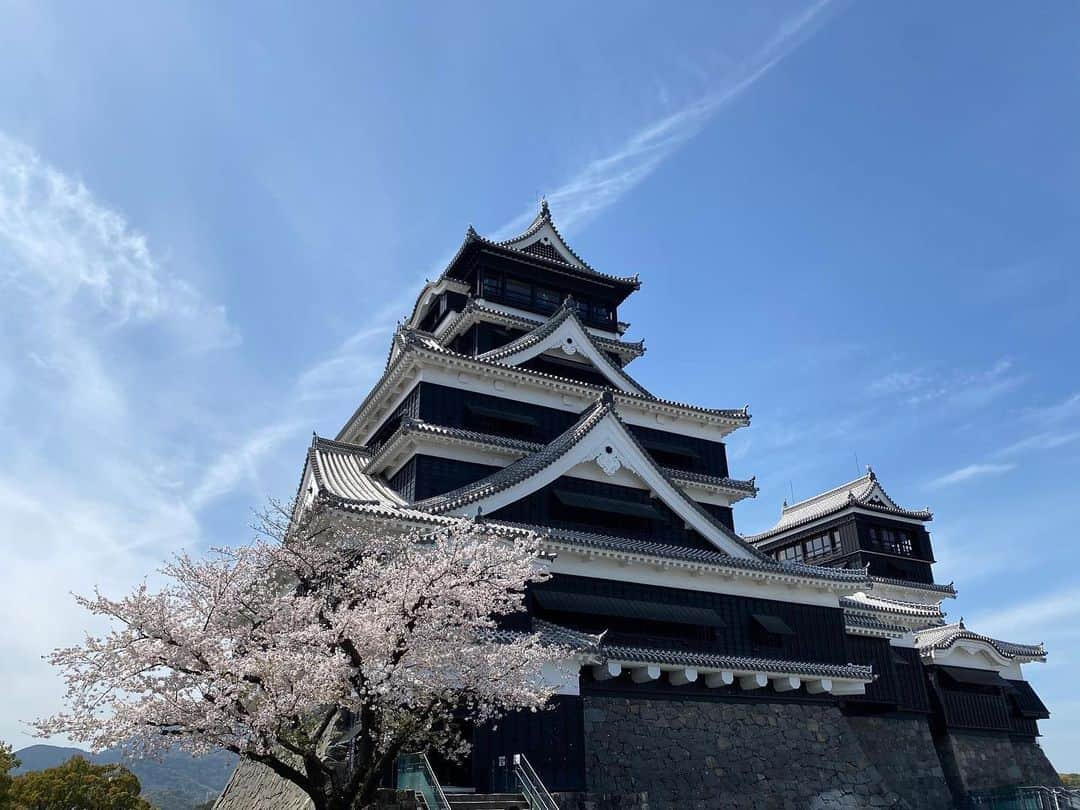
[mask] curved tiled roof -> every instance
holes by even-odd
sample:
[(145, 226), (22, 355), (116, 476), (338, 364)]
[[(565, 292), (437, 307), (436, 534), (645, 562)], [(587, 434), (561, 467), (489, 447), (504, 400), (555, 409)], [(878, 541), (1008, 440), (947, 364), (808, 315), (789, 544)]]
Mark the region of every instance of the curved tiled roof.
[(811, 677), (852, 679), (870, 682), (874, 677), (872, 667), (852, 664), (834, 664), (707, 653), (649, 647), (602, 644), (599, 651), (601, 657), (610, 660), (740, 671), (798, 675)]
[(853, 506), (889, 515), (927, 521), (933, 519), (930, 510), (907, 510), (897, 505), (888, 495), (878, 481), (872, 469), (868, 467), (867, 473), (859, 478), (812, 497), (791, 505), (783, 504), (780, 520), (771, 528), (762, 533), (745, 536), (749, 542), (760, 543), (793, 529), (840, 512)]
[(415, 503), (417, 508), (438, 514), (457, 509), (488, 497), (524, 481), (551, 465), (577, 444), (612, 411), (611, 400), (599, 400), (583, 412), (578, 421), (561, 435), (539, 450), (477, 481), (440, 495)]
[[(667, 561), (696, 565), (712, 566), (785, 578), (832, 582), (852, 587), (867, 586), (869, 581), (864, 570), (826, 568), (797, 563), (783, 563), (767, 558), (738, 558), (717, 550), (683, 547), (609, 535), (492, 520), (485, 521), (495, 529), (517, 533), (527, 532), (538, 534), (548, 542), (571, 548), (655, 558), (658, 562)], [(408, 504), (379, 477), (365, 473), (366, 447), (315, 437), (307, 455), (319, 490), (318, 497), (320, 502), (349, 513), (376, 519), (385, 519), (421, 525), (450, 526), (462, 519), (433, 513)]]
[(717, 476), (672, 468), (664, 466), (663, 470), (671, 477), (681, 481), (695, 483), (743, 492), (753, 497), (757, 495), (758, 491), (756, 484), (756, 478), (744, 479), (736, 479), (725, 476)]
[[(575, 652), (596, 652), (600, 643), (601, 637), (576, 630), (533, 617), (532, 618), (532, 631), (542, 643), (566, 648)], [(529, 632), (518, 630), (496, 629), (485, 636), (486, 639), (496, 641), (508, 641), (530, 635)]]
[(950, 597), (955, 597), (957, 593), (953, 583), (944, 584), (924, 583), (894, 578), (884, 577), (874, 575), (870, 577), (872, 583), (880, 583), (884, 585), (896, 586), (906, 588), (910, 588), (938, 593)]
[[(460, 324), (471, 315), (476, 314), (528, 332), (546, 323), (541, 317), (531, 318), (508, 312), (489, 306), (470, 296), (461, 312), (442, 329), (437, 330), (436, 334), (443, 345), (455, 336), (460, 328)], [(644, 340), (633, 342), (604, 337), (590, 331), (590, 335), (596, 344), (606, 351), (630, 358), (638, 357), (645, 353)]]
[(1025, 658), (1035, 660), (1040, 660), (1046, 658), (1047, 652), (1043, 644), (1031, 645), (1001, 641), (967, 629), (962, 621), (922, 631), (916, 635), (915, 643), (918, 650), (947, 650), (959, 640), (970, 640), (984, 643), (990, 646), (1004, 658)]
[(877, 633), (899, 637), (906, 635), (910, 630), (905, 626), (884, 621), (876, 617), (863, 614), (845, 614), (845, 629), (849, 632), (868, 631), (860, 634), (866, 635)]
[[(470, 227), (469, 232), (473, 237), (489, 245), (507, 249), (533, 256), (537, 256), (547, 261), (570, 268), (583, 273), (638, 288), (641, 284), (638, 276), (627, 277), (610, 275), (596, 271), (589, 265), (571, 248), (554, 223), (547, 200), (542, 198), (539, 212), (524, 232), (512, 238), (496, 241), (481, 237)], [(552, 235), (571, 260), (567, 260), (554, 246), (539, 244), (535, 241), (527, 244), (521, 244), (535, 236), (539, 238), (545, 228), (550, 229)]]
[(395, 333), (392, 351), (392, 361), (380, 379), (350, 417), (337, 436), (340, 441), (348, 434), (350, 428), (372, 403), (378, 401), (383, 388), (390, 383), (398, 381), (403, 373), (402, 365), (406, 356), (415, 351), (428, 352), (463, 365), (478, 366), (504, 373), (519, 375), (524, 378), (579, 392), (584, 396), (612, 390), (620, 400), (679, 411), (686, 411), (721, 420), (736, 427), (748, 425), (750, 421), (749, 409), (715, 409), (623, 391), (528, 369), (523, 369), (495, 362), (479, 360), (473, 357), (455, 352), (440, 345), (433, 336), (403, 326)]
[(515, 530), (535, 532), (550, 543), (573, 548), (580, 551), (608, 551), (618, 553), (653, 557), (657, 559), (757, 572), (777, 576), (830, 581), (854, 587), (867, 584), (868, 580), (864, 570), (820, 567), (798, 563), (780, 562), (767, 558), (737, 558), (717, 550), (658, 543), (650, 540), (623, 537), (579, 530), (553, 528), (505, 521), (487, 520), (485, 524)]
[(363, 472), (370, 455), (368, 450), (359, 446), (320, 438), (315, 436), (309, 451), (309, 458), (315, 480), (320, 489), (333, 497), (352, 502), (396, 506), (404, 506), (407, 502), (384, 482)]
[[(422, 434), (446, 439), (455, 442), (469, 444), (487, 449), (503, 450), (513, 453), (524, 455), (535, 453), (545, 447), (542, 443), (460, 428), (435, 424), (412, 417), (404, 417), (399, 427), (378, 452), (372, 453), (372, 464), (378, 465), (380, 459), (398, 440), (412, 434)], [(755, 496), (758, 491), (754, 479), (745, 480), (692, 472), (669, 467), (660, 467), (669, 478), (681, 483), (699, 484), (729, 491), (733, 493)], [(359, 444), (346, 446), (362, 448)]]
[[(434, 337), (404, 327), (399, 332), (397, 337), (402, 343), (402, 348), (418, 347), (453, 358), (501, 369), (510, 370), (537, 378), (566, 383), (598, 392), (610, 388), (542, 372), (514, 367), (491, 360), (485, 360), (456, 352), (440, 345)], [(617, 391), (617, 396), (635, 401), (655, 403), (704, 414), (719, 416), (745, 425), (750, 423), (749, 406), (737, 409), (720, 409), (704, 407), (644, 394), (636, 394), (624, 391)]]
[(755, 557), (763, 559), (763, 555), (723, 524), (699, 504), (688, 497), (663, 469), (659, 467), (624, 424), (615, 409), (613, 394), (606, 390), (594, 405), (584, 411), (578, 421), (566, 431), (543, 448), (475, 482), (447, 493), (413, 504), (417, 508), (436, 513), (448, 512), (482, 500), (528, 479), (550, 466), (576, 445), (607, 417), (611, 417), (620, 427), (625, 437), (637, 450), (654, 471), (682, 496), (682, 502), (721, 534)]
[(516, 248), (505, 242), (496, 241), (482, 236), (471, 226), (467, 229), (465, 241), (448, 268), (452, 267), (458, 257), (470, 243), (477, 243), (491, 250), (542, 264), (584, 277), (615, 284), (631, 291), (639, 289), (641, 285), (639, 276), (621, 276), (600, 272), (583, 263), (577, 264)]
[[(520, 352), (524, 352), (542, 342), (558, 330), (567, 320), (572, 319), (586, 339), (612, 373), (639, 394), (650, 398), (654, 398), (645, 388), (619, 366), (608, 358), (603, 347), (599, 344), (578, 317), (572, 297), (568, 296), (558, 310), (545, 322), (528, 333), (499, 348), (477, 355), (477, 359), (496, 362), (504, 360)], [(600, 368), (601, 373), (607, 369)]]
[(843, 597), (840, 601), (841, 606), (848, 609), (876, 613), (883, 613), (935, 621), (942, 621), (945, 617), (939, 605), (928, 605), (919, 603), (888, 599), (862, 593), (847, 597)]

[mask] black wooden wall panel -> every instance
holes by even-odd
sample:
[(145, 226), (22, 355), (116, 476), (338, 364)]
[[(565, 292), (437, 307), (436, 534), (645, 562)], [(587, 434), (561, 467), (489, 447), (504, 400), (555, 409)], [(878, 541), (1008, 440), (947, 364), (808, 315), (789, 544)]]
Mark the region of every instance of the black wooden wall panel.
[(420, 454), (411, 459), (410, 463), (415, 462), (415, 484), (413, 499), (418, 501), (454, 490), (485, 477), (501, 469), (497, 466), (448, 459)]
[(403, 498), (410, 502), (416, 500), (415, 496), (416, 488), (416, 468), (417, 464), (415, 456), (404, 464), (393, 476), (388, 479), (389, 486), (393, 489)]
[(471, 356), (475, 356), (501, 347), (527, 333), (523, 330), (485, 322), (481, 322), (473, 325), (451, 343), (450, 347), (453, 351)]
[[(535, 424), (531, 430), (522, 430), (517, 437), (545, 443), (557, 437), (578, 421), (580, 414), (490, 395), (425, 382), (419, 384), (419, 417), (431, 423), (460, 428), (476, 429), (477, 425), (471, 420), (469, 404), (500, 410), (532, 420)], [(643, 443), (663, 443), (675, 450), (686, 450), (694, 455), (682, 458), (680, 463), (666, 463), (677, 459), (661, 460), (662, 465), (718, 476), (728, 475), (725, 444), (633, 425), (628, 428)]]
[(1000, 688), (966, 685), (959, 684), (936, 667), (929, 667), (928, 679), (931, 701), (935, 708), (937, 724), (947, 729), (957, 729), (1000, 732), (1008, 732), (1014, 727), (1026, 727), (1016, 716), (1018, 714)]
[(919, 652), (913, 648), (891, 647), (894, 667), (897, 677), (899, 708), (906, 711), (926, 712), (930, 711), (930, 702), (928, 693), (926, 673)]
[(860, 664), (872, 666), (875, 677), (874, 682), (868, 685), (864, 695), (853, 696), (847, 699), (854, 703), (873, 703), (896, 707), (900, 701), (900, 691), (895, 664), (892, 659), (891, 649), (887, 639), (848, 635), (846, 640), (851, 660)]
[(383, 421), (368, 443), (368, 447), (375, 451), (379, 450), (392, 436), (405, 416), (416, 418), (420, 411), (420, 386), (415, 386), (402, 401)]
[(523, 753), (536, 770), (547, 789), (553, 792), (576, 791), (585, 790), (583, 701), (580, 696), (555, 696), (548, 709), (538, 712), (516, 712), (506, 715), (497, 722), (478, 727), (473, 734), (472, 764), (474, 784), (479, 792), (491, 791), (491, 768), (496, 757)]
[[(663, 544), (706, 549), (714, 549), (713, 545), (696, 532), (685, 527), (683, 520), (658, 499), (650, 497), (649, 491), (582, 479), (563, 477), (525, 497), (492, 513), (491, 518), (514, 522), (637, 538)], [(600, 511), (562, 511), (554, 494), (556, 490), (606, 498), (628, 503), (649, 505), (659, 516), (658, 520), (646, 521)]]
[(600, 386), (612, 385), (606, 376), (592, 366), (569, 361), (561, 362), (557, 359), (539, 355), (519, 365), (520, 367), (530, 370)]
[[(722, 627), (712, 627), (705, 633), (686, 625), (673, 624), (672, 632), (664, 636), (647, 636), (640, 632), (640, 623), (609, 616), (549, 612), (546, 616), (553, 621), (589, 632), (610, 631), (604, 639), (609, 643), (652, 646), (736, 655), (842, 664), (853, 661), (846, 645), (842, 611), (838, 608), (793, 603), (595, 578), (556, 574), (550, 581), (532, 586), (535, 591), (546, 589), (569, 589), (576, 593), (663, 602), (669, 604), (711, 609), (724, 622)], [(765, 644), (755, 629), (754, 614), (780, 617), (795, 633), (780, 637), (775, 645)], [(530, 610), (543, 617), (544, 611), (532, 601)], [(853, 663), (870, 663), (856, 658)]]
[(708, 512), (721, 523), (734, 532), (733, 511), (731, 507), (716, 504), (700, 503), (699, 505)]

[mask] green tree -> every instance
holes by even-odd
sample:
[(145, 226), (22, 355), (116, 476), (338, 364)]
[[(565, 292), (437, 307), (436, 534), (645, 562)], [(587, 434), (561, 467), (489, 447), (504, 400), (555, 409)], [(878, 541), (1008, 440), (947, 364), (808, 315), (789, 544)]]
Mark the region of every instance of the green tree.
[(11, 770), (17, 768), (20, 764), (19, 760), (15, 757), (11, 746), (0, 741), (0, 810), (6, 810), (10, 805), (10, 792), (13, 778), (10, 774)]
[(1080, 774), (1074, 773), (1063, 773), (1059, 775), (1065, 787), (1072, 789), (1076, 789), (1080, 788)]
[(94, 765), (77, 755), (60, 766), (45, 770), (25, 773), (14, 778), (11, 787), (11, 806), (17, 810), (103, 810), (153, 810), (152, 806), (139, 796), (141, 788), (137, 777), (125, 768), (117, 764)]

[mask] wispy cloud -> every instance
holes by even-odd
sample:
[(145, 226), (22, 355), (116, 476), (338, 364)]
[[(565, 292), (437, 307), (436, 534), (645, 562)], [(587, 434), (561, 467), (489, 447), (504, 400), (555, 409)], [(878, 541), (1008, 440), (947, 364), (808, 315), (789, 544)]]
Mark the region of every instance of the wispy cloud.
[[(1055, 626), (1066, 626), (1073, 630), (1080, 619), (1080, 587), (1072, 586), (1039, 599), (1029, 599), (973, 617), (968, 623), (973, 627), (985, 628), (984, 632), (1004, 635), (1017, 634), (1019, 640), (1039, 639)], [(1069, 619), (1064, 624), (1061, 619)]]
[(306, 429), (298, 419), (269, 425), (246, 437), (239, 445), (228, 448), (209, 464), (186, 500), (193, 511), (198, 512), (217, 499), (235, 490), (241, 481), (248, 481), (258, 486), (260, 478), (259, 464), (289, 439)]
[[(547, 194), (562, 229), (582, 228), (594, 215), (616, 203), (703, 129), (712, 118), (787, 56), (816, 29), (825, 16), (831, 0), (819, 0), (781, 24), (773, 35), (752, 57), (721, 80), (707, 95), (675, 112), (650, 123), (624, 141), (618, 149), (587, 164), (568, 181)], [(314, 421), (313, 403), (324, 409), (333, 403), (349, 401), (353, 406), (382, 371), (395, 321), (408, 313), (415, 290), (410, 291), (366, 318), (364, 326), (328, 354), (299, 374), (293, 390), (282, 401), (278, 419), (253, 429), (223, 451), (196, 486), (194, 503), (204, 506), (257, 475), (257, 466), (237, 459), (251, 459), (248, 448), (267, 448), (266, 437), (276, 437), (280, 443), (299, 432), (305, 410)], [(494, 231), (493, 236), (502, 237), (516, 233), (536, 215), (532, 207)], [(447, 262), (437, 262), (436, 272), (440, 272)], [(267, 449), (258, 458), (272, 458)]]
[[(299, 373), (292, 386), (274, 406), (272, 418), (232, 438), (206, 467), (191, 491), (188, 503), (198, 512), (246, 484), (256, 497), (265, 497), (269, 492), (261, 487), (262, 477), (260, 470), (271, 464), (295, 463), (295, 459), (284, 459), (278, 453), (323, 420), (329, 412), (336, 411), (344, 415), (360, 401), (382, 372), (395, 324), (388, 307), (383, 309), (368, 318), (365, 326), (344, 340), (333, 351)], [(407, 304), (404, 299), (396, 301), (398, 317)]]
[(1028, 436), (1001, 449), (998, 454), (1002, 456), (1010, 456), (1032, 451), (1052, 450), (1073, 444), (1080, 440), (1080, 430), (1063, 432), (1047, 431)]
[(894, 371), (872, 382), (869, 386), (870, 393), (876, 395), (908, 394), (925, 388), (930, 382), (929, 378), (920, 371)]
[(1031, 408), (1023, 416), (1027, 421), (1047, 425), (1058, 425), (1080, 419), (1080, 393), (1074, 393), (1062, 401), (1048, 406)]
[(1005, 473), (1015, 468), (1015, 464), (980, 463), (982, 464), (973, 464), (960, 468), (929, 482), (928, 487), (938, 488), (962, 483), (976, 478)]
[[(633, 134), (617, 150), (590, 162), (568, 181), (547, 193), (547, 198), (558, 213), (560, 227), (569, 230), (581, 227), (596, 215), (616, 202), (650, 175), (673, 154), (699, 133), (723, 109), (764, 76), (817, 30), (826, 15), (831, 0), (819, 0), (781, 23), (773, 35), (749, 58), (717, 82), (711, 91), (692, 103), (649, 124)], [(531, 208), (496, 232), (500, 236), (512, 235), (532, 218), (534, 212)]]
[[(199, 327), (191, 333), (202, 347), (230, 344), (238, 340), (222, 307), (208, 303), (190, 284), (168, 272), (152, 254), (143, 235), (129, 226), (124, 217), (97, 201), (86, 187), (44, 162), (33, 150), (0, 132), (0, 289), (39, 303), (47, 303), (49, 310), (69, 312), (77, 306), (82, 315), (97, 317), (99, 327), (114, 327), (133, 321), (158, 320)], [(48, 359), (38, 354), (38, 362), (48, 364)]]
[(893, 371), (871, 382), (867, 389), (870, 396), (896, 398), (913, 406), (918, 406), (936, 402), (944, 402), (954, 407), (971, 408), (983, 406), (1018, 387), (1023, 383), (1025, 376), (1017, 372), (1011, 359), (1003, 358), (994, 363), (990, 368), (974, 371), (931, 371), (920, 369)]
[(1074, 444), (1080, 440), (1080, 394), (1073, 394), (1061, 402), (1045, 407), (1029, 409), (1021, 415), (1026, 424), (1033, 426), (1035, 432), (1030, 433), (1002, 448), (995, 454), (1000, 457), (1010, 457), (1030, 452), (1054, 450)]
[(10, 686), (0, 697), (0, 718), (7, 724), (54, 705), (60, 684), (40, 661), (44, 646), (69, 642), (88, 624), (67, 593), (93, 587), (127, 588), (174, 550), (201, 540), (195, 513), (177, 496), (187, 462), (169, 446), (169, 433), (199, 418), (184, 399), (168, 397), (176, 378), (193, 380), (208, 351), (234, 346), (239, 339), (224, 310), (161, 261), (138, 230), (79, 182), (50, 165), (30, 148), (0, 133), (0, 453), (0, 510), (5, 558), (0, 570), (0, 614), (21, 619), (0, 625), (0, 682)]

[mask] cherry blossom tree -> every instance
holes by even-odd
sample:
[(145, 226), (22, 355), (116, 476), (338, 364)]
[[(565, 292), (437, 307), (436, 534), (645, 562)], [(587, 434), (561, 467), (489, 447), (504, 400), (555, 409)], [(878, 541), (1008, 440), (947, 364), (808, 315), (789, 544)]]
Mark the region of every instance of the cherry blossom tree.
[(49, 655), (66, 679), (66, 710), (36, 723), (40, 735), (65, 734), (99, 749), (120, 745), (151, 756), (176, 743), (197, 754), (219, 746), (266, 766), (310, 795), (316, 810), (352, 810), (370, 805), (385, 770), (401, 752), (434, 748), (453, 757), (467, 750), (454, 717), (486, 722), (510, 710), (540, 710), (555, 690), (541, 675), (545, 664), (569, 654), (531, 633), (507, 631), (505, 618), (521, 612), (526, 584), (547, 577), (533, 537), (505, 538), (469, 521), (435, 531), (403, 533), (363, 527), (328, 510), (314, 510), (296, 524), (285, 509), (264, 514), (264, 533), (250, 546), (216, 550), (206, 559), (180, 555), (162, 569), (166, 584), (156, 591), (145, 584), (123, 598), (75, 597), (88, 611), (111, 621), (111, 631)]

